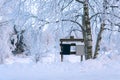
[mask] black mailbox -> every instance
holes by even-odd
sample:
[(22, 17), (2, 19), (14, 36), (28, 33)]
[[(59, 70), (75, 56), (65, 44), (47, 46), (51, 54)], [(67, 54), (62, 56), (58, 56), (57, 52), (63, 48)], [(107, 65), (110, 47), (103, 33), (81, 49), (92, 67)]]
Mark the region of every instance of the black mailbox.
[[(65, 55), (76, 54), (76, 50), (78, 51), (79, 48), (76, 49), (76, 46), (75, 42), (83, 42), (85, 40), (83, 39), (74, 39), (74, 37), (70, 37), (70, 39), (60, 39), (61, 44), (60, 42), (61, 52), (60, 51), (61, 59), (61, 63), (63, 60), (63, 55)], [(62, 42), (71, 42), (73, 43), (66, 44)], [(81, 62), (83, 60), (82, 56), (84, 55), (81, 55)], [(74, 50), (75, 47), (75, 52)], [(73, 52), (72, 50), (73, 48)], [(78, 47), (79, 47), (79, 46), (78, 45)], [(81, 47), (81, 46), (80, 45), (80, 47)], [(84, 51), (84, 50), (83, 49), (83, 51)]]
[(60, 44), (61, 46), (61, 53), (59, 54), (64, 55), (70, 55), (70, 46), (72, 45), (68, 44)]

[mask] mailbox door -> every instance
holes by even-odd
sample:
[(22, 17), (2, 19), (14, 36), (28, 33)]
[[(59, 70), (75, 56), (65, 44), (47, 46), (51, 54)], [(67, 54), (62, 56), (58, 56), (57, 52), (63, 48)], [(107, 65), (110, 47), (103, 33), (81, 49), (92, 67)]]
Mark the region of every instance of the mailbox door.
[(84, 45), (76, 45), (76, 55), (85, 55), (84, 49)]
[(70, 55), (70, 44), (61, 44), (61, 54), (64, 55)]

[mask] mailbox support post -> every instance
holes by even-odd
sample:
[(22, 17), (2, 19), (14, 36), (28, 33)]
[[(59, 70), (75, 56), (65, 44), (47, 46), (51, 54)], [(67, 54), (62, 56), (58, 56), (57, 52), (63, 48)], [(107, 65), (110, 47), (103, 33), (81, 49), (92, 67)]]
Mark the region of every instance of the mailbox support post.
[(83, 55), (81, 55), (81, 60), (79, 61), (83, 61)]
[(63, 55), (61, 53), (61, 62), (63, 62)]

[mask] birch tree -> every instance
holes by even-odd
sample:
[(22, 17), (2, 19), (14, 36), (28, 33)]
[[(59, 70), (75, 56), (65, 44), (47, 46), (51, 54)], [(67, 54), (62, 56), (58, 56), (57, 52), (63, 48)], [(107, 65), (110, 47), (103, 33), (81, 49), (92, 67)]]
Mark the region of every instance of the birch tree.
[(99, 33), (98, 32), (96, 43), (94, 55), (93, 59), (94, 58), (96, 58), (99, 53), (100, 48), (100, 44), (102, 37), (102, 36), (105, 26), (106, 12), (107, 6), (108, 8), (107, 4), (107, 0), (104, 0), (103, 3), (103, 11), (101, 15), (102, 15), (102, 20)]
[(120, 26), (116, 24), (120, 23), (114, 20), (117, 18), (118, 18), (117, 20), (119, 21), (119, 15), (116, 17), (115, 16), (117, 12), (120, 12), (116, 10), (116, 13), (114, 13), (113, 8), (119, 8), (118, 5), (115, 4), (119, 1), (110, 0), (112, 1), (104, 0), (103, 1), (103, 5), (102, 10), (103, 8), (101, 15), (101, 21), (102, 19), (100, 29), (98, 35), (97, 34), (97, 39), (95, 48), (94, 57), (92, 58), (96, 58), (99, 53), (100, 49), (100, 46), (102, 45), (100, 45), (102, 38), (103, 40), (102, 36), (104, 33), (102, 32), (106, 32), (107, 29), (111, 34), (106, 36), (107, 38), (107, 36), (111, 36), (112, 32), (118, 31), (119, 33), (119, 28), (117, 30), (116, 27), (119, 27), (120, 27)]

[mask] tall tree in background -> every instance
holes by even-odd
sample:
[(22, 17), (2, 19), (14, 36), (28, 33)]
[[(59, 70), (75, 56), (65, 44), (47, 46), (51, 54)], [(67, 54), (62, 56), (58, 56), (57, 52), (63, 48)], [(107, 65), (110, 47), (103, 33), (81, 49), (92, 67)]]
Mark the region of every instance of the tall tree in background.
[(85, 0), (83, 5), (84, 9), (83, 12), (84, 12), (83, 16), (84, 20), (83, 18), (84, 22), (83, 20), (83, 26), (85, 30), (84, 32), (83, 30), (83, 35), (85, 46), (85, 50), (87, 54), (86, 55), (86, 59), (88, 59), (92, 58), (92, 36), (90, 24), (89, 13), (88, 0)]
[(81, 0), (76, 0), (77, 2), (82, 3), (83, 7), (83, 15), (82, 19), (83, 17), (82, 22), (83, 24), (82, 25), (84, 29), (85, 30), (82, 30), (84, 40), (85, 48), (85, 58), (87, 59), (91, 59), (92, 57), (92, 36), (90, 23), (89, 12), (88, 0), (80, 1)]
[[(102, 33), (106, 30), (108, 30), (110, 33), (110, 35), (108, 35), (105, 37), (110, 36), (111, 36), (113, 32), (117, 31), (118, 32), (119, 32), (120, 24), (119, 26), (119, 21), (120, 17), (119, 19), (119, 14), (116, 13), (120, 11), (115, 10), (117, 11), (116, 12), (115, 14), (113, 9), (115, 9), (113, 8), (119, 9), (118, 5), (115, 4), (118, 3), (118, 0), (113, 0), (109, 1), (107, 0), (103, 0), (103, 4), (101, 5), (103, 5), (102, 9), (103, 9), (100, 15), (101, 15), (100, 29), (98, 33), (96, 43), (95, 50), (93, 58), (97, 58), (98, 53), (99, 55), (100, 48), (101, 44), (100, 46), (101, 41), (103, 38), (102, 37), (104, 33)], [(115, 20), (116, 18), (116, 22)]]
[(106, 17), (105, 14), (106, 16), (106, 11), (108, 6), (107, 5), (107, 0), (104, 0), (103, 3), (103, 11), (101, 15), (102, 15), (102, 19), (99, 33), (98, 32), (96, 43), (95, 50), (93, 58), (97, 58), (97, 56), (99, 53), (100, 47), (100, 43), (102, 38), (103, 30), (104, 32), (105, 22)]

